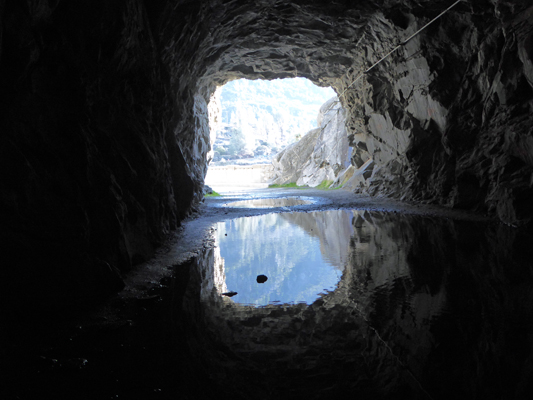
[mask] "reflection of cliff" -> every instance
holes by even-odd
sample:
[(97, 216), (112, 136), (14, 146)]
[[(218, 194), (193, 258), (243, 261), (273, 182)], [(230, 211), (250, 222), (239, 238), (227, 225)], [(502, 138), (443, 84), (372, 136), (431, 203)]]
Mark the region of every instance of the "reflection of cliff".
[(219, 294), (227, 292), (226, 279), (224, 267), (224, 259), (221, 257), (219, 248), (215, 246), (212, 251), (208, 253), (210, 258), (202, 276), (202, 281), (201, 294), (202, 298), (207, 298), (214, 293)]
[(347, 261), (350, 239), (353, 232), (351, 221), (355, 212), (351, 211), (334, 210), (336, 211), (324, 211), (304, 213), (284, 213), (280, 215), (283, 219), (301, 227), (308, 235), (318, 238), (320, 242), (320, 250), (325, 259), (338, 269), (342, 271)]
[(351, 242), (350, 262), (353, 269), (364, 270), (365, 280), (370, 281), (373, 287), (379, 287), (394, 279), (405, 276), (409, 276), (409, 270), (407, 262), (407, 255), (410, 250), (413, 231), (411, 224), (412, 218), (403, 218), (394, 214), (390, 215), (382, 213), (373, 213), (366, 211), (360, 211), (355, 214), (352, 222), (355, 232)]
[[(434, 226), (441, 236), (445, 232), (441, 223), (427, 218), (370, 212), (358, 212), (353, 219), (354, 233), (350, 246), (349, 264), (351, 275), (341, 283), (342, 295), (359, 299), (357, 311), (374, 333), (372, 340), (375, 373), (378, 379), (388, 380), (395, 370), (405, 364), (409, 366), (410, 371), (422, 374), (422, 367), (434, 345), (434, 339), (430, 322), (442, 314), (446, 306), (447, 297), (438, 267), (434, 263), (431, 246), (419, 245), (416, 240), (419, 231)], [(426, 276), (432, 283), (432, 290), (428, 290), (426, 281), (421, 286), (416, 284), (412, 261), (413, 255), (424, 253)], [(388, 350), (388, 362), (383, 362), (383, 348)], [(415, 378), (410, 375), (411, 384), (418, 385)]]
[[(373, 335), (376, 374), (386, 380), (398, 369), (408, 369), (411, 385), (431, 394), (434, 399), (455, 398), (503, 398), (515, 390), (515, 384), (523, 394), (531, 390), (530, 376), (533, 371), (532, 340), (524, 337), (528, 329), (531, 336), (531, 325), (525, 330), (522, 321), (533, 318), (531, 259), (529, 247), (517, 248), (519, 240), (511, 229), (500, 227), (495, 229), (483, 224), (408, 216), (366, 213), (354, 220), (355, 234), (350, 256), (351, 282), (342, 281), (341, 288), (351, 290), (351, 296), (361, 300), (359, 312), (371, 329), (380, 335)], [(385, 348), (395, 363), (385, 363), (379, 349)], [(525, 398), (520, 395), (511, 394), (508, 398)]]
[[(367, 398), (448, 399), (452, 398), (525, 399), (533, 389), (530, 378), (533, 374), (533, 293), (531, 236), (508, 227), (422, 217), (356, 211), (351, 220), (353, 232), (348, 248), (348, 257), (339, 288), (308, 306), (251, 308), (232, 305), (212, 311), (217, 317), (216, 338), (242, 358), (235, 372), (253, 370), (255, 357), (260, 357), (262, 367), (274, 372), (265, 378), (272, 385), (287, 374), (306, 383), (304, 395), (312, 397), (315, 380), (307, 377), (319, 376), (331, 384), (332, 393), (341, 395), (343, 390), (365, 394)], [(301, 219), (296, 222), (309, 231), (321, 224)]]
[[(340, 272), (333, 269), (330, 263), (324, 261), (317, 238), (307, 234), (300, 227), (281, 217), (282, 214), (269, 214), (267, 215), (236, 219), (217, 225), (217, 242), (220, 246), (220, 251), (225, 263), (226, 282), (228, 289), (240, 293), (234, 300), (241, 303), (266, 304), (272, 301), (289, 302), (312, 302), (324, 289), (333, 290), (340, 276)], [(268, 283), (264, 285), (257, 285), (256, 277), (261, 274), (269, 278)]]
[(224, 263), (224, 259), (220, 256), (220, 252), (219, 248), (215, 247), (212, 249), (206, 250), (201, 256), (200, 263), (205, 266), (201, 271), (201, 281), (200, 296), (203, 301), (217, 301), (221, 299), (220, 294), (229, 291), (227, 290)]

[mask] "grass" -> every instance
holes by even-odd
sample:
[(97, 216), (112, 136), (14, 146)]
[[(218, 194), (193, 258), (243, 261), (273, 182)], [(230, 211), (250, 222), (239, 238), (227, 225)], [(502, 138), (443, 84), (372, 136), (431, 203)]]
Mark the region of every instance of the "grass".
[(333, 181), (331, 180), (323, 180), (316, 188), (316, 189), (327, 190), (328, 190), (331, 185), (332, 185)]
[(290, 183), (284, 184), (272, 184), (267, 187), (272, 188), (291, 188), (302, 189), (306, 189), (309, 187), (305, 186), (299, 186), (294, 182)]
[[(306, 189), (310, 188), (307, 186), (299, 186), (294, 182), (290, 183), (284, 184), (272, 184), (267, 187), (272, 188), (288, 188), (302, 189)], [(334, 190), (338, 189), (342, 187), (342, 185), (339, 186), (334, 188), (330, 188), (333, 182), (332, 180), (323, 180), (318, 186), (314, 187), (314, 189), (325, 190)]]
[(221, 195), (217, 192), (213, 190), (214, 191), (210, 194), (205, 194), (204, 197), (220, 197)]

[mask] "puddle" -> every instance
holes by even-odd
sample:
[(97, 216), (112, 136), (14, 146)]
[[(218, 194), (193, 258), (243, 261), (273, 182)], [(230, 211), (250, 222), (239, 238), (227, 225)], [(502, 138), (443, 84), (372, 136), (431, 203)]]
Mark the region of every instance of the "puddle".
[[(201, 292), (186, 299), (196, 298), (194, 318), (204, 324), (195, 334), (198, 354), (221, 343), (241, 360), (231, 368), (237, 376), (244, 376), (252, 392), (278, 398), (329, 398), (359, 393), (365, 398), (447, 399), (452, 398), (526, 398), (533, 390), (533, 252), (530, 234), (503, 225), (354, 210), (275, 214), (237, 219), (218, 224), (215, 238), (216, 246), (197, 257), (198, 278), (192, 278), (188, 290)], [(224, 360), (218, 364), (211, 351), (204, 354), (215, 375), (224, 368)], [(255, 278), (265, 274), (269, 279), (260, 285)], [(198, 332), (206, 332), (205, 342), (198, 338)], [(228, 292), (238, 292), (232, 297), (221, 295)]]
[(249, 200), (239, 201), (226, 204), (227, 207), (240, 208), (265, 208), (284, 207), (288, 207), (300, 205), (312, 204), (314, 201), (303, 199), (299, 197), (288, 197), (286, 198), (257, 199)]
[[(218, 293), (237, 292), (232, 298), (233, 302), (258, 306), (274, 303), (312, 303), (322, 294), (334, 290), (342, 275), (348, 251), (348, 239), (351, 233), (351, 212), (327, 211), (326, 212), (269, 214), (260, 216), (240, 218), (216, 224), (215, 243), (218, 249), (214, 269), (224, 271), (225, 283), (219, 282), (217, 287)], [(324, 228), (326, 223), (335, 224), (338, 230), (342, 224), (341, 236), (347, 239), (342, 242), (327, 240)], [(257, 283), (258, 275), (264, 275), (269, 279), (263, 283)]]

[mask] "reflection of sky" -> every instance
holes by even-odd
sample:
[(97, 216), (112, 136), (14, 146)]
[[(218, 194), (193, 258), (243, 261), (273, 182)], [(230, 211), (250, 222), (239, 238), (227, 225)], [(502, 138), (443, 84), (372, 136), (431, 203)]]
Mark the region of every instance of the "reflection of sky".
[[(311, 303), (318, 298), (318, 294), (327, 290), (334, 290), (342, 274), (342, 268), (337, 268), (323, 259), (320, 249), (319, 238), (310, 236), (299, 226), (283, 218), (278, 213), (237, 219), (217, 224), (217, 244), (220, 248), (220, 252), (225, 261), (226, 282), (228, 290), (239, 292), (232, 299), (239, 303), (263, 305), (276, 301), (283, 302), (302, 302)], [(257, 283), (256, 278), (259, 274), (267, 275), (268, 281), (262, 284)]]

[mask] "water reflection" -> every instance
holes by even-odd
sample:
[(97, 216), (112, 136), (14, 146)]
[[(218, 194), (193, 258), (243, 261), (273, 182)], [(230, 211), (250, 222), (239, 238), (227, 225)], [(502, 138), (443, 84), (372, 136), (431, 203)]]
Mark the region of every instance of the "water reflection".
[(226, 204), (227, 207), (240, 208), (263, 208), (284, 207), (288, 207), (300, 205), (310, 204), (314, 203), (310, 200), (306, 200), (301, 198), (295, 197), (288, 197), (286, 198), (258, 199), (248, 200), (239, 201)]
[[(220, 257), (215, 258), (215, 270), (225, 270), (225, 284), (218, 287), (219, 293), (225, 293), (225, 289), (239, 293), (232, 299), (236, 302), (245, 304), (264, 305), (274, 302), (281, 303), (312, 303), (323, 293), (334, 290), (342, 274), (348, 251), (348, 239), (351, 233), (351, 212), (343, 211), (328, 211), (317, 213), (294, 213), (273, 214), (230, 220), (216, 225), (215, 245), (220, 248)], [(331, 240), (328, 230), (333, 227), (346, 235), (335, 235), (335, 239), (343, 238), (346, 240)], [(257, 284), (256, 276), (264, 274), (269, 280), (263, 284)]]
[[(200, 285), (191, 280), (190, 291), (201, 285), (201, 321), (209, 341), (220, 343), (239, 359), (239, 363), (216, 360), (206, 353), (215, 375), (225, 366), (248, 382), (256, 398), (319, 398), (357, 394), (364, 398), (456, 399), (469, 398), (502, 399), (523, 399), (533, 393), (533, 255), (532, 238), (526, 233), (506, 226), (364, 211), (327, 211), (329, 212), (280, 214), (276, 222), (235, 222), (235, 235), (263, 237), (263, 244), (245, 240), (243, 254), (250, 262), (268, 258), (268, 251), (288, 253), (277, 261), (281, 263), (297, 259), (300, 251), (282, 250), (270, 243), (270, 235), (276, 235), (278, 223), (280, 235), (290, 249), (289, 226), (296, 226), (309, 237), (332, 269), (342, 274), (335, 290), (326, 293), (310, 304), (270, 305), (258, 308), (240, 305), (236, 301), (219, 295), (221, 290), (235, 290), (228, 283), (228, 262), (222, 263), (223, 247), (208, 250), (199, 257)], [(275, 275), (289, 270), (282, 267), (269, 272), (259, 271), (275, 282)], [(229, 233), (219, 228), (217, 240), (233, 240)], [(242, 277), (247, 277), (243, 263), (239, 268)], [(249, 279), (256, 286), (255, 278), (258, 273), (254, 271)], [(198, 351), (206, 347), (204, 341)]]

